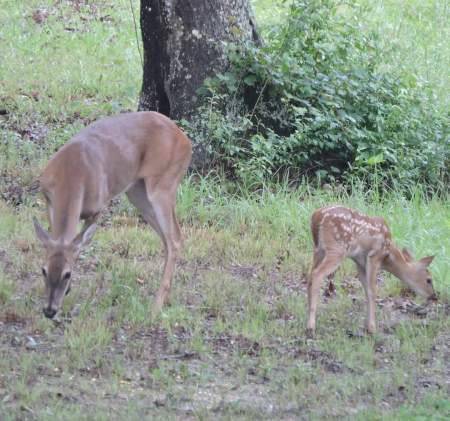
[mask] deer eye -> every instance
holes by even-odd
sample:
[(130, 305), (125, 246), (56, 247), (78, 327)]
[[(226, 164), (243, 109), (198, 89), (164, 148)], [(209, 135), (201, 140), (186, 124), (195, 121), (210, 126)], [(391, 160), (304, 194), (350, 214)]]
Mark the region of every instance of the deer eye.
[(43, 266), (42, 269), (42, 273), (44, 277), (47, 277), (47, 273), (45, 268)]
[(432, 283), (432, 279), (431, 278), (427, 278), (426, 283), (427, 281), (427, 284), (431, 285)]
[(66, 272), (63, 277), (63, 280), (67, 281), (69, 280), (71, 276), (71, 272)]

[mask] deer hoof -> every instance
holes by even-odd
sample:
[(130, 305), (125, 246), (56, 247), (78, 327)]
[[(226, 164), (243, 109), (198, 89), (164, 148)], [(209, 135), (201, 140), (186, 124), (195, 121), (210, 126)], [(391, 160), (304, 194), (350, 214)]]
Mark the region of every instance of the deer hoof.
[(376, 333), (376, 329), (375, 326), (367, 326), (366, 328), (366, 332), (367, 334), (372, 335)]
[(315, 335), (315, 329), (311, 328), (307, 328), (306, 331), (306, 337), (309, 339), (313, 339)]

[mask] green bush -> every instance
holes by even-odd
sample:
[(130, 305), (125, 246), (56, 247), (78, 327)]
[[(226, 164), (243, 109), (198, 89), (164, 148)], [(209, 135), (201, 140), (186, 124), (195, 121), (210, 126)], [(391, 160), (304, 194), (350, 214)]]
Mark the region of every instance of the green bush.
[(199, 110), (198, 117), (187, 125), (191, 135), (209, 154), (211, 165), (220, 164), (233, 175), (257, 183), (274, 176), (316, 176), (324, 181), (356, 175), (365, 177), (370, 181), (381, 178), (403, 184), (420, 182), (432, 184), (447, 178), (450, 161), (450, 145), (448, 115), (442, 115), (430, 89), (412, 74), (383, 73), (383, 54), (376, 33), (367, 33), (360, 24), (364, 13), (353, 2), (342, 4), (335, 0), (296, 1), (291, 6), (288, 21), (269, 32), (263, 46), (248, 45), (229, 46), (230, 70), (206, 81), (201, 91), (205, 98), (204, 104)]

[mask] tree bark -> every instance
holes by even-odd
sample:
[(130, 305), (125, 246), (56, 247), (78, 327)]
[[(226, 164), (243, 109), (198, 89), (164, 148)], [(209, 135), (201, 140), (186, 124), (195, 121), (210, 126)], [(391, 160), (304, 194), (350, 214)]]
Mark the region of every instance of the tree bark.
[(183, 118), (189, 120), (199, 103), (197, 91), (207, 77), (223, 71), (228, 67), (228, 60), (224, 50), (224, 42), (259, 41), (249, 0), (141, 0), (140, 18), (144, 52), (143, 80), (139, 106), (139, 110), (156, 110), (176, 120)]

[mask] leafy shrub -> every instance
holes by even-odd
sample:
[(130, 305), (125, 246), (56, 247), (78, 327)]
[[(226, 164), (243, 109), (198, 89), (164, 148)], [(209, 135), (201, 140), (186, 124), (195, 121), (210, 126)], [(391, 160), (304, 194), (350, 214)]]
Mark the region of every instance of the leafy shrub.
[(264, 46), (246, 45), (234, 45), (229, 47), (231, 67), (227, 72), (206, 80), (201, 92), (206, 97), (196, 119), (187, 125), (191, 135), (209, 155), (211, 166), (219, 163), (235, 176), (255, 182), (288, 172), (290, 176), (311, 175), (330, 180), (356, 174), (367, 178), (380, 177), (405, 183), (418, 182), (434, 183), (447, 177), (450, 160), (450, 144), (448, 118), (440, 112), (429, 89), (412, 74), (387, 74), (382, 72), (383, 52), (379, 46), (377, 34), (365, 32), (360, 25), (362, 13), (354, 3), (342, 4), (336, 0), (296, 0), (291, 7), (287, 22), (269, 34)]

